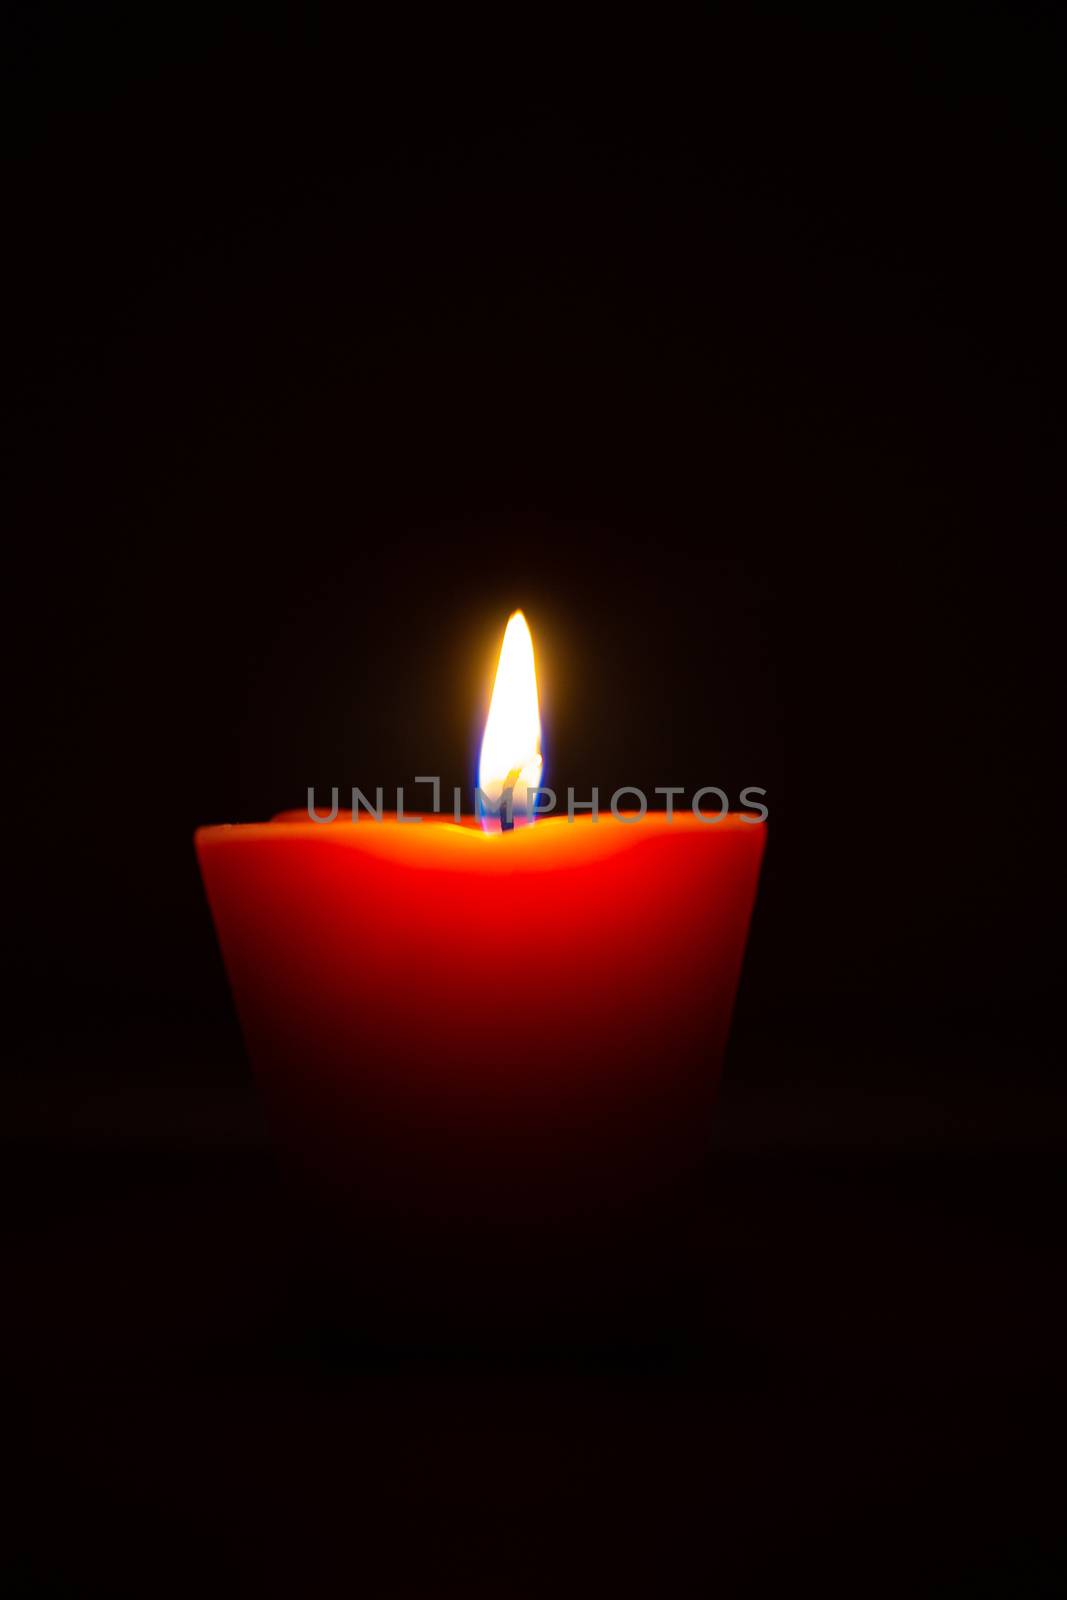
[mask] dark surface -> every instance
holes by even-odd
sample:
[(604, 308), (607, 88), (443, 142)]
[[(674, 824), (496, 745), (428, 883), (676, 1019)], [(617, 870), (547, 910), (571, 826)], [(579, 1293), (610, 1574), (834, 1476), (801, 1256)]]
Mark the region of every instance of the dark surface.
[[(290, 1211), (240, 1059), (142, 1038), (119, 1042), (106, 1096), (67, 1094), (64, 1136), (25, 1075), (5, 1121), (22, 1136), (3, 1153), (16, 1230), (4, 1253), (10, 1374), (16, 1381), (17, 1514), (4, 1556), (16, 1584), (80, 1593), (93, 1575), (123, 1589), (186, 1592), (208, 1573), (232, 1586), (379, 1593), (780, 1592), (803, 1573), (834, 1593), (1058, 1594), (1067, 1566), (1057, 1460), (1063, 1425), (1062, 1150), (1050, 1135), (1064, 1109), (1054, 1076), (1040, 1073), (1024, 1114), (997, 1117), (994, 1084), (973, 1048), (974, 1091), (963, 1104), (935, 1060), (879, 1050), (793, 1052), (792, 1069), (769, 1041), (737, 1040), (706, 1178), (701, 1304), (685, 1327), (665, 1325), (661, 1342), (588, 1348), (390, 1351), (363, 1348), (357, 1328), (322, 1313), (302, 1282)], [(925, 1096), (904, 1090), (922, 1074)]]

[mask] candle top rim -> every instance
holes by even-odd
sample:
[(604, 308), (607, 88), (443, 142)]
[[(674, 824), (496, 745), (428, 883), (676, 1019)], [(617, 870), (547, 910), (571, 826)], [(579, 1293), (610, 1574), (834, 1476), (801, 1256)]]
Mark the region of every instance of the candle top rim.
[(370, 816), (355, 822), (347, 812), (331, 820), (314, 821), (304, 811), (283, 811), (261, 822), (209, 824), (195, 829), (194, 840), (226, 839), (253, 842), (269, 837), (318, 838), (335, 845), (353, 843), (372, 835), (412, 838), (447, 835), (477, 842), (476, 848), (487, 850), (527, 849), (534, 837), (559, 839), (575, 830), (601, 829), (636, 840), (649, 834), (712, 835), (739, 831), (756, 834), (766, 829), (764, 819), (741, 812), (729, 812), (718, 818), (701, 819), (688, 810), (677, 810), (669, 821), (664, 811), (648, 811), (644, 816), (623, 812), (619, 818), (607, 810), (595, 819), (586, 813), (569, 820), (566, 816), (544, 817), (533, 826), (522, 826), (505, 835), (486, 833), (475, 816), (462, 816), (458, 823), (451, 814), (412, 813), (399, 822), (395, 814), (385, 814), (380, 822)]

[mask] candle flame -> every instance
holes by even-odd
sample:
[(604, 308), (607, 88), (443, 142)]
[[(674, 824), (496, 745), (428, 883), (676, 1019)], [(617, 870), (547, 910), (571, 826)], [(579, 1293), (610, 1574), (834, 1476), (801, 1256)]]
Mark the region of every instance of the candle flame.
[(507, 623), (496, 672), (492, 697), (482, 743), (479, 763), (477, 812), (486, 831), (499, 831), (534, 821), (532, 794), (542, 779), (541, 730), (532, 638), (523, 612), (515, 611)]

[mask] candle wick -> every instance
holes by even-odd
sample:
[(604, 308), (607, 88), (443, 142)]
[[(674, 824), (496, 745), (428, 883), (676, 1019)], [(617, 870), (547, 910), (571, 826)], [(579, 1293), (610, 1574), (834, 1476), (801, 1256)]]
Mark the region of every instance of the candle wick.
[(501, 832), (514, 831), (513, 791), (521, 772), (521, 768), (516, 768), (508, 773), (501, 795), (500, 806)]

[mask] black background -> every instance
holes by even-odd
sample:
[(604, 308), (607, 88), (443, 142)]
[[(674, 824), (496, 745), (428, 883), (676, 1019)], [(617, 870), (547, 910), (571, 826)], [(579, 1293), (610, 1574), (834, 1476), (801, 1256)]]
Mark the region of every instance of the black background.
[[(24, 12), (13, 26), (7, 64), (8, 584), (10, 1056), (6, 1143), (15, 1235), (17, 1382), (30, 1406), (18, 1578), (33, 1584), (274, 1568), (258, 1517), (279, 1528), (280, 1571), (404, 1592), (413, 1547), (417, 1589), (536, 1593), (571, 1557), (744, 1593), (803, 1568), (852, 1583), (1044, 1593), (1060, 1558), (1041, 1449), (1058, 1366), (1046, 1296), (1064, 1119), (1057, 1058), (1056, 707), (1063, 516), (1064, 48), (1056, 7), (983, 7), (915, 29), (885, 15), (823, 22), (762, 12), (690, 24), (523, 18), (331, 26), (302, 17)], [(427, 772), (469, 787), (500, 629), (524, 607), (538, 651), (549, 784), (766, 787), (771, 834), (721, 1113), (705, 1352), (676, 1366), (517, 1373), (356, 1366), (279, 1323), (262, 1220), (278, 1200), (191, 850), (192, 828), (302, 804), (309, 783), (392, 787)], [(634, 960), (654, 928), (609, 930)]]

